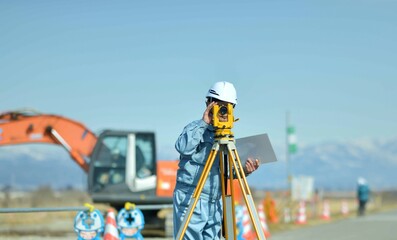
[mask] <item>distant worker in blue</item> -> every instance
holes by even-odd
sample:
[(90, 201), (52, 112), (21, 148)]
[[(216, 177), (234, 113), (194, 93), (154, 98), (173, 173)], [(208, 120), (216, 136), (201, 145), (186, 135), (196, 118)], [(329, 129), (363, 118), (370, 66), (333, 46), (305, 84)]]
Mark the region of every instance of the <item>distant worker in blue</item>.
[(370, 196), (370, 189), (367, 182), (364, 178), (360, 177), (357, 181), (357, 198), (359, 206), (358, 207), (358, 216), (361, 216), (365, 215), (367, 201), (368, 203)]
[[(174, 237), (176, 237), (186, 215), (188, 210), (189, 204), (214, 143), (215, 130), (212, 124), (213, 117), (212, 112), (212, 107), (216, 104), (223, 106), (231, 103), (234, 107), (237, 103), (237, 98), (236, 91), (233, 84), (228, 82), (216, 82), (209, 90), (206, 96), (206, 108), (201, 119), (192, 122), (185, 126), (182, 132), (175, 143), (175, 148), (179, 152), (180, 156), (179, 168), (177, 172), (177, 176), (176, 185), (173, 196), (174, 222)], [(195, 208), (184, 235), (184, 239), (195, 240), (208, 240), (221, 239), (222, 215), (222, 199), (221, 180), (218, 155), (211, 168)], [(248, 159), (243, 167), (246, 176), (259, 168), (259, 160)], [(220, 122), (227, 121), (227, 113), (223, 115), (219, 112), (217, 116)]]

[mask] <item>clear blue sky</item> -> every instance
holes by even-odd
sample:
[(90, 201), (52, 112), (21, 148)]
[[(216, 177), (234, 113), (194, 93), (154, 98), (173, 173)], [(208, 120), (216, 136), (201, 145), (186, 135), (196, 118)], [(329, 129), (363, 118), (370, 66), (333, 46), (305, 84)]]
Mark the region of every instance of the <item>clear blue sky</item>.
[(397, 136), (397, 1), (386, 0), (280, 1), (58, 1), (0, 1), (0, 112), (28, 107), (47, 113), (59, 114), (81, 122), (94, 131), (106, 128), (156, 131), (161, 158), (174, 157), (173, 144), (186, 123), (202, 117), (205, 95), (209, 87), (216, 81), (230, 81), (236, 85), (239, 101), (235, 114), (241, 120), (235, 124), (234, 132), (237, 138), (267, 132), (276, 149), (282, 150), (285, 139), (285, 114), (289, 110), (291, 123), (295, 125), (299, 144), (314, 144), (325, 141), (353, 140), (360, 138), (388, 138)]

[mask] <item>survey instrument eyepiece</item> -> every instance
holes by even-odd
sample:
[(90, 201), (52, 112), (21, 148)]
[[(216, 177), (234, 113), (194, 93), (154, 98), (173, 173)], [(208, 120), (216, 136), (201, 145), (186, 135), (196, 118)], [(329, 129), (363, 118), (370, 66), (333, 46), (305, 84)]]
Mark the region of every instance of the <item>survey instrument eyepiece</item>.
[(219, 112), (222, 116), (223, 115), (227, 114), (228, 110), (226, 106), (221, 106), (219, 110)]

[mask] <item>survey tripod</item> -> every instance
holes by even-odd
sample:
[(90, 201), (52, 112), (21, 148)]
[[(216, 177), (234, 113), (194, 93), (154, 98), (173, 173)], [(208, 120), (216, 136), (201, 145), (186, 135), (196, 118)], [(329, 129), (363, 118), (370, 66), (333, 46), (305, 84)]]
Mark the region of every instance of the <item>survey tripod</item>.
[[(196, 188), (194, 192), (184, 219), (176, 237), (177, 240), (182, 240), (184, 236), (189, 223), (211, 168), (218, 153), (220, 167), (221, 183), (223, 210), (223, 234), (226, 240), (237, 240), (237, 234), (235, 204), (235, 191), (233, 183), (234, 179), (238, 180), (246, 206), (258, 240), (266, 240), (255, 206), (245, 175), (235, 144), (235, 140), (231, 130), (233, 126), (234, 119), (233, 114), (233, 108), (232, 104), (227, 104), (227, 107), (223, 106), (214, 105), (213, 110), (213, 125), (215, 129), (215, 140)], [(228, 115), (228, 122), (220, 122), (216, 116), (220, 110), (223, 114), (227, 111)], [(226, 188), (230, 186), (230, 191)]]

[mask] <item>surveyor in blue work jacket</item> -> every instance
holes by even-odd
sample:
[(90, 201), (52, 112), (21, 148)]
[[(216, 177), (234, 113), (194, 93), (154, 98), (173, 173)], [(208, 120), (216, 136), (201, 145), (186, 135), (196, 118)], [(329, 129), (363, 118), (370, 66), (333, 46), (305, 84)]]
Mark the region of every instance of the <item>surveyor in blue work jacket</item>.
[[(177, 178), (176, 185), (173, 196), (174, 232), (174, 237), (176, 237), (185, 217), (193, 194), (197, 186), (200, 177), (214, 143), (214, 137), (215, 131), (212, 122), (213, 117), (211, 109), (216, 104), (224, 106), (230, 103), (234, 106), (237, 104), (237, 95), (233, 84), (228, 82), (216, 82), (209, 90), (206, 96), (206, 108), (203, 114), (202, 119), (196, 120), (186, 125), (177, 140), (174, 146), (180, 155), (179, 168), (177, 172)], [(221, 238), (222, 216), (222, 201), (221, 180), (218, 155), (217, 155), (209, 173), (184, 235), (183, 239), (196, 240), (212, 240)], [(259, 160), (248, 159), (243, 167), (246, 176), (259, 168)], [(227, 113), (222, 115), (220, 110), (217, 116), (220, 122), (227, 121)]]

